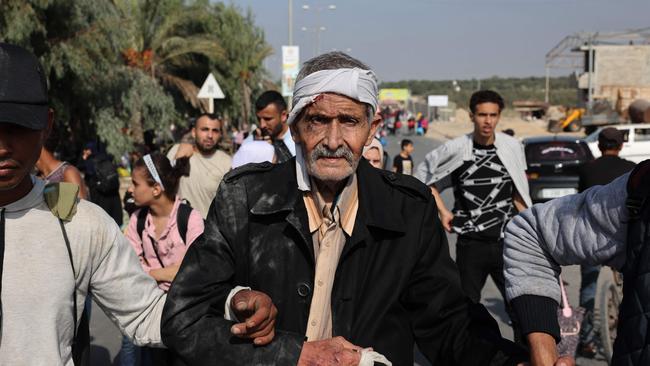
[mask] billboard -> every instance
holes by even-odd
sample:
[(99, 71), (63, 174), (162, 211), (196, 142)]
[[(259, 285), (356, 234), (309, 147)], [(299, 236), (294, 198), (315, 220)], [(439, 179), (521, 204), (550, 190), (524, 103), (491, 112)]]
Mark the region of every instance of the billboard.
[(390, 100), (406, 102), (410, 97), (410, 89), (393, 89), (389, 88), (387, 89), (380, 89), (379, 94), (379, 100), (382, 101)]
[(428, 98), (428, 106), (433, 107), (444, 107), (448, 106), (448, 95), (429, 95)]
[(290, 97), (293, 95), (294, 83), (299, 71), (299, 46), (282, 46), (282, 95), (286, 97)]

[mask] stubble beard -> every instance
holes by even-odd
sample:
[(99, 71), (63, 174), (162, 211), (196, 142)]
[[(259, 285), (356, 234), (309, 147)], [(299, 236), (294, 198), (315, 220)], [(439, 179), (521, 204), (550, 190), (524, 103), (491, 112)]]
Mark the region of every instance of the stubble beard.
[(215, 143), (211, 148), (207, 148), (201, 144), (197, 142), (195, 145), (198, 151), (203, 155), (211, 155), (215, 153), (218, 148), (218, 143)]

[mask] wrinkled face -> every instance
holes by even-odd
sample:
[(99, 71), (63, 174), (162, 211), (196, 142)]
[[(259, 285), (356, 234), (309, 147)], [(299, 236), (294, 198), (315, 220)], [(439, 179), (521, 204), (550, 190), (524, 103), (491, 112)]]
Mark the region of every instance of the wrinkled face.
[(8, 191), (15, 188), (25, 179), (29, 179), (28, 177), (40, 155), (41, 150), (43, 143), (47, 137), (48, 130), (33, 130), (13, 124), (0, 122), (0, 191)]
[(375, 118), (372, 122), (368, 123), (367, 108), (365, 104), (341, 95), (333, 94), (322, 94), (316, 101), (304, 109), (300, 119), (291, 126), (294, 138), (302, 147), (308, 173), (315, 178), (326, 183), (339, 183), (354, 173), (357, 167), (364, 146), (369, 145), (378, 126), (380, 120)]
[(287, 119), (287, 112), (285, 111), (280, 112), (275, 104), (276, 103), (271, 103), (256, 113), (257, 118), (259, 123), (259, 127), (265, 136), (269, 136), (274, 139), (278, 139), (282, 133), (285, 127), (285, 123)]
[(140, 207), (148, 206), (162, 193), (158, 184), (151, 185), (148, 179), (149, 177), (145, 167), (139, 166), (133, 170), (131, 175), (132, 183), (129, 187), (128, 190), (133, 196), (136, 205)]
[(382, 169), (382, 157), (379, 151), (379, 149), (373, 147), (373, 148), (368, 149), (363, 155), (364, 158), (369, 161), (370, 164), (374, 167), (380, 169)]
[(221, 130), (221, 121), (211, 119), (207, 116), (203, 116), (196, 121), (196, 126), (193, 128), (192, 133), (195, 140), (195, 145), (200, 152), (204, 154), (210, 154), (216, 151), (218, 142), (220, 141), (222, 135)]
[(491, 138), (495, 133), (496, 126), (500, 117), (499, 105), (495, 103), (487, 102), (476, 105), (476, 112), (471, 115), (474, 126), (474, 134), (486, 138)]

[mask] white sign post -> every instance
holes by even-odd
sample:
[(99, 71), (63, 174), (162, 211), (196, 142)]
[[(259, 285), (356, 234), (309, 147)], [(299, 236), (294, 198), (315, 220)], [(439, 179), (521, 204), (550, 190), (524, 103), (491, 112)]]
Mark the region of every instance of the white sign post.
[(299, 46), (282, 46), (282, 96), (289, 97), (289, 101), (291, 101), (295, 80), (299, 71)]
[(204, 82), (197, 95), (197, 98), (204, 99), (209, 99), (209, 104), (208, 113), (214, 113), (214, 99), (224, 99), (225, 95), (224, 94), (212, 73), (210, 73)]
[(429, 95), (427, 101), (427, 109), (428, 119), (432, 121), (431, 114), (431, 108), (434, 108), (434, 117), (438, 118), (437, 117), (438, 113), (438, 107), (448, 107), (448, 95)]
[(433, 107), (444, 107), (448, 106), (448, 96), (446, 95), (429, 95), (428, 98), (428, 106)]

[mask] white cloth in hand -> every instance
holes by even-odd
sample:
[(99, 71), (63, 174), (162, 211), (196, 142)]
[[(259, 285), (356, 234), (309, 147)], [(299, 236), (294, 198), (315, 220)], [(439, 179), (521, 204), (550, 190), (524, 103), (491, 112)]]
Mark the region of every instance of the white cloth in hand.
[(383, 355), (379, 353), (374, 351), (370, 347), (365, 349), (361, 350), (361, 358), (358, 366), (374, 366), (375, 363), (379, 363), (388, 366), (392, 366), (392, 363)]
[(240, 320), (236, 317), (235, 312), (231, 309), (230, 304), (233, 296), (238, 292), (242, 290), (252, 290), (250, 289), (252, 288), (248, 287), (237, 286), (231, 290), (226, 300), (225, 305), (224, 315), (224, 319), (231, 321), (239, 322)]

